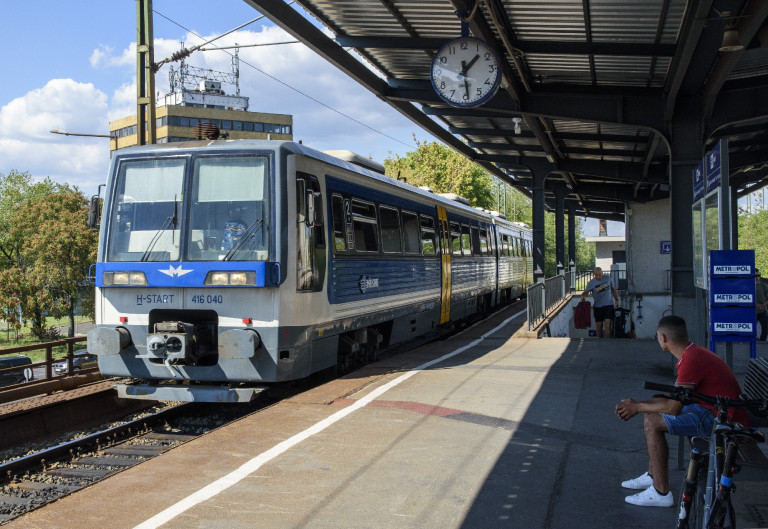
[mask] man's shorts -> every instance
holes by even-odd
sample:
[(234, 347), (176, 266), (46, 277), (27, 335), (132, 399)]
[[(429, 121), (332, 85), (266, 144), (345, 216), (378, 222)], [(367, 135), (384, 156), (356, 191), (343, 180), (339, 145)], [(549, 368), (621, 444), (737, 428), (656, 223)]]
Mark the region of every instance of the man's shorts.
[(714, 420), (714, 416), (711, 411), (704, 408), (697, 404), (692, 404), (683, 407), (679, 415), (660, 414), (666, 424), (669, 433), (680, 436), (690, 436), (710, 437)]
[(599, 306), (601, 307), (594, 306), (593, 309), (594, 317), (596, 322), (602, 322), (607, 319), (613, 319), (614, 315), (614, 307), (611, 305)]

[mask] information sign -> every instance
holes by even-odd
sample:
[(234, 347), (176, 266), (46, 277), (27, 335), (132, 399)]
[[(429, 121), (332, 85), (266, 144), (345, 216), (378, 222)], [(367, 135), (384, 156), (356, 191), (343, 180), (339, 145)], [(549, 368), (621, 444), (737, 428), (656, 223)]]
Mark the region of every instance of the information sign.
[(716, 188), (720, 183), (722, 175), (722, 158), (721, 153), (722, 143), (718, 142), (706, 155), (706, 177), (707, 191), (710, 191)]
[(756, 350), (755, 338), (756, 334), (755, 281), (754, 250), (712, 250), (709, 255), (710, 329), (710, 347), (714, 352), (715, 342), (724, 341), (731, 342), (735, 341), (748, 342), (750, 346), (750, 357), (754, 358)]
[(693, 171), (693, 198), (694, 202), (700, 199), (704, 196), (706, 187), (705, 185), (704, 164), (704, 159), (699, 164)]

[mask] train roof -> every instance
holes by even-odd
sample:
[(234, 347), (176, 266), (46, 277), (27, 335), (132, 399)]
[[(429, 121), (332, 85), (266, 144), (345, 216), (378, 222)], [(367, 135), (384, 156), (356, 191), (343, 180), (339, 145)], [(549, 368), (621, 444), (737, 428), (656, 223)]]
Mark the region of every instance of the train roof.
[(400, 189), (406, 192), (422, 196), (430, 200), (477, 216), (486, 218), (498, 224), (524, 231), (531, 230), (525, 224), (510, 221), (494, 215), (487, 211), (478, 209), (452, 198), (386, 176), (382, 173), (370, 168), (374, 167), (378, 168), (380, 164), (372, 162), (366, 166), (349, 160), (360, 160), (361, 155), (347, 156), (347, 160), (331, 155), (342, 151), (322, 152), (300, 143), (290, 141), (276, 140), (226, 139), (228, 140), (194, 140), (186, 142), (174, 142), (170, 143), (129, 147), (115, 152), (113, 161), (122, 156), (158, 153), (171, 153), (193, 149), (230, 150), (241, 150), (245, 148), (285, 150), (289, 152), (317, 159), (324, 162), (371, 178), (386, 185)]

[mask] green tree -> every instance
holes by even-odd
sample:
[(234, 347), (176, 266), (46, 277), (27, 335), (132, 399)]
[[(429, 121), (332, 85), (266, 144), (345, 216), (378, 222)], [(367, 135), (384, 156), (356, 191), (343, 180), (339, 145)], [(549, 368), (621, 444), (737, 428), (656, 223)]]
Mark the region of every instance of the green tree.
[(96, 259), (97, 234), (87, 228), (88, 201), (79, 191), (69, 189), (24, 201), (15, 207), (9, 217), (10, 225), (8, 236), (18, 248), (17, 263), (0, 273), (0, 304), (7, 306), (17, 302), (21, 308), (25, 319), (31, 319), (33, 333), (41, 338), (45, 331), (45, 313), (57, 318), (67, 315), (70, 321), (69, 335), (74, 336), (74, 310), (77, 303), (82, 301), (87, 311), (92, 311), (93, 287), (87, 282), (88, 268)]
[[(588, 243), (584, 240), (583, 229), (584, 219), (578, 216), (575, 220), (576, 242), (576, 269), (579, 271), (591, 270), (594, 266), (595, 262), (595, 249), (593, 244)], [(552, 212), (545, 212), (545, 242), (546, 246), (545, 259), (545, 277), (551, 277), (556, 274), (556, 215)], [(568, 248), (569, 232), (567, 219), (567, 215), (565, 216), (564, 237), (564, 251), (566, 272), (568, 267)]]
[(10, 237), (11, 218), (15, 215), (14, 208), (26, 201), (37, 199), (62, 190), (67, 187), (54, 182), (49, 178), (36, 182), (28, 172), (20, 172), (12, 169), (8, 175), (0, 174), (0, 270), (17, 265), (19, 257), (18, 241)]
[(532, 215), (531, 202), (529, 198), (521, 192), (498, 179), (494, 178), (495, 196), (495, 204), (492, 209), (503, 212), (507, 219), (514, 222), (522, 222), (530, 226), (532, 225)]
[(755, 249), (755, 261), (756, 267), (764, 274), (768, 267), (768, 209), (761, 209), (757, 211), (750, 212), (745, 209), (740, 208), (738, 220), (738, 242), (739, 249)]
[(467, 199), (472, 206), (495, 210), (496, 203), (491, 176), (479, 166), (445, 145), (435, 142), (420, 142), (414, 138), (417, 150), (409, 152), (402, 158), (396, 155), (394, 159), (388, 157), (384, 162), (386, 175), (406, 181), (414, 186), (427, 186), (439, 193), (454, 193)]

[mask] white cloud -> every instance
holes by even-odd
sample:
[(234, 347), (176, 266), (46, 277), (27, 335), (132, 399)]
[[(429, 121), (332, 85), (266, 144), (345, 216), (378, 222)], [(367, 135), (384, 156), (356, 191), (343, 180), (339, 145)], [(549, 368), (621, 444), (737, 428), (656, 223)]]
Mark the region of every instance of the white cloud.
[(97, 68), (107, 60), (112, 51), (112, 47), (102, 45), (93, 51), (89, 61), (93, 68)]
[(50, 177), (59, 182), (68, 182), (84, 189), (89, 188), (99, 179), (96, 175), (105, 175), (109, 157), (108, 138), (66, 136), (51, 134), (50, 129), (60, 129), (71, 133), (88, 134), (104, 134), (108, 133), (107, 112), (107, 96), (89, 83), (79, 83), (71, 79), (53, 79), (42, 88), (31, 91), (0, 108), (0, 172), (7, 174), (12, 169), (28, 173), (37, 178)]

